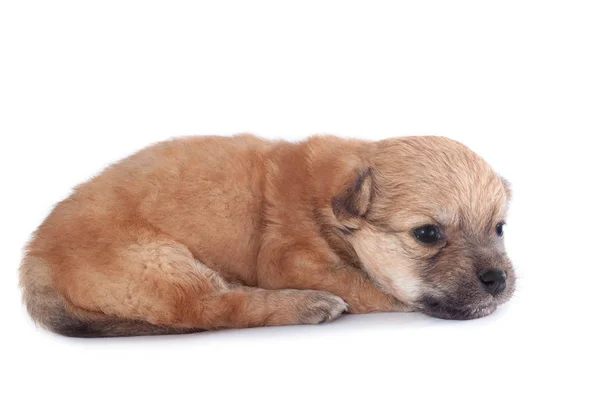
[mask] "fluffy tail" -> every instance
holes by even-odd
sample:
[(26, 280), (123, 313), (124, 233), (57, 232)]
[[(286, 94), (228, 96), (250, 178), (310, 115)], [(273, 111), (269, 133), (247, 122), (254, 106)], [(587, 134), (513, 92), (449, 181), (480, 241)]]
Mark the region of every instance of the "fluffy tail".
[(65, 336), (90, 338), (95, 337), (110, 337), (156, 335), (190, 333), (200, 330), (178, 328), (156, 325), (143, 321), (131, 320), (83, 311), (75, 313), (67, 307), (65, 299), (52, 286), (49, 267), (46, 261), (38, 257), (27, 255), (22, 262), (20, 269), (20, 282), (23, 292), (23, 299), (29, 313), (35, 322), (52, 331)]

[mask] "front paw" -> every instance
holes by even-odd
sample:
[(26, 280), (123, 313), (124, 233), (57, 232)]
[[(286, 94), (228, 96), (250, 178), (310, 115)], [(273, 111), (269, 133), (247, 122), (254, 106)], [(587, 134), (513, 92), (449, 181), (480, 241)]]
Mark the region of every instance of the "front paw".
[(335, 319), (348, 309), (348, 305), (339, 297), (328, 292), (307, 290), (302, 293), (304, 300), (297, 305), (299, 307), (297, 316), (299, 324), (318, 324), (328, 322)]

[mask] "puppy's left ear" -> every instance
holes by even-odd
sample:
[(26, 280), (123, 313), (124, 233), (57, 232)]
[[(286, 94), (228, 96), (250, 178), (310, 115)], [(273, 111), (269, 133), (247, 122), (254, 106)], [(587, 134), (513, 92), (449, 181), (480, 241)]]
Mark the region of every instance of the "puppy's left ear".
[(501, 180), (503, 185), (509, 201), (512, 199), (512, 190), (510, 182), (505, 178), (501, 176), (499, 176)]
[(348, 228), (353, 229), (357, 229), (357, 220), (365, 215), (368, 209), (372, 199), (374, 189), (373, 178), (373, 170), (369, 167), (357, 174), (352, 183), (343, 190), (343, 192), (333, 198), (331, 203), (334, 215), (342, 224)]

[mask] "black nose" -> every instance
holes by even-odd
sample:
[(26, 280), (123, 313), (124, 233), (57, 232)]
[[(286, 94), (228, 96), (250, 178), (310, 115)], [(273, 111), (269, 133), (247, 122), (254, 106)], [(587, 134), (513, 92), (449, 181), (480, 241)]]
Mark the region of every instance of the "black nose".
[(495, 269), (489, 269), (482, 271), (479, 275), (479, 279), (483, 284), (485, 288), (490, 294), (494, 295), (498, 294), (504, 290), (506, 286), (506, 273), (503, 271)]

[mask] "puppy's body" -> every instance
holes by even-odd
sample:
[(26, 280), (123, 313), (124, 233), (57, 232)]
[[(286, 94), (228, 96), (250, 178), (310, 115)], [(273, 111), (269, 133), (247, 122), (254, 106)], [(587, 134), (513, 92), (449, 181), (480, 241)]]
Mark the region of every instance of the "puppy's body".
[[(459, 288), (470, 272), (474, 277), (480, 269), (463, 260), (480, 256), (472, 251), (475, 246), (492, 262), (502, 264), (511, 284), (512, 273), (499, 241), (482, 234), (503, 218), (508, 195), (501, 181), (482, 160), (460, 144), (443, 138), (404, 138), (374, 143), (319, 136), (298, 144), (265, 141), (250, 135), (231, 137), (202, 137), (179, 139), (154, 145), (120, 162), (80, 187), (66, 200), (60, 203), (36, 232), (21, 267), (21, 281), (28, 310), (35, 320), (58, 333), (75, 336), (106, 336), (172, 333), (231, 327), (316, 323), (332, 319), (348, 308), (350, 312), (422, 310), (443, 317), (473, 317), (509, 298), (510, 289), (501, 296), (480, 295), (478, 278), (468, 277), (470, 289)], [(436, 245), (421, 246), (409, 238), (414, 227), (433, 219), (444, 219), (448, 236), (456, 225), (458, 248), (441, 250)], [(415, 171), (414, 161), (422, 156), (434, 157), (431, 170)], [(432, 270), (432, 260), (445, 251), (456, 260)], [(452, 294), (465, 289), (468, 301), (452, 299)], [(433, 187), (435, 202), (418, 198)]]

